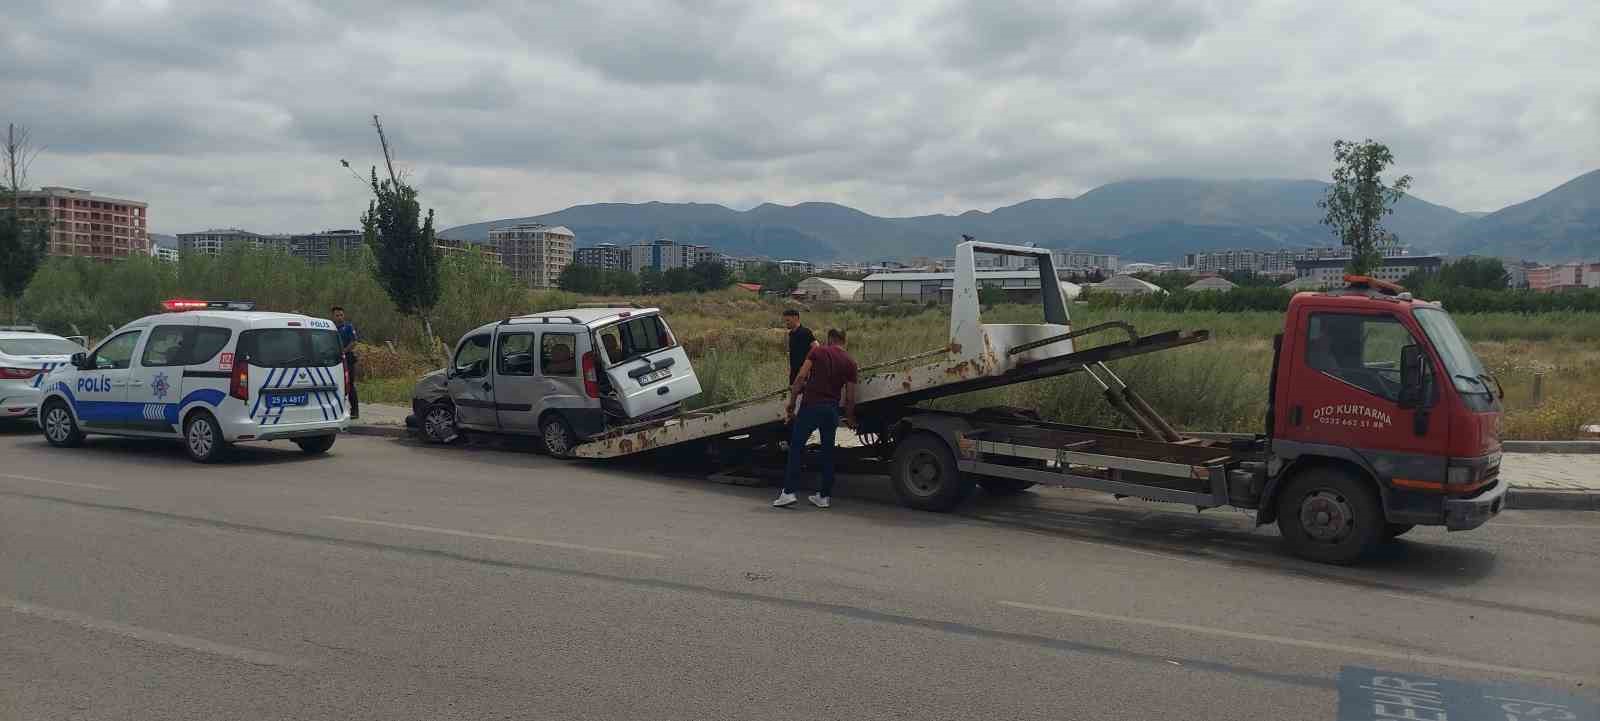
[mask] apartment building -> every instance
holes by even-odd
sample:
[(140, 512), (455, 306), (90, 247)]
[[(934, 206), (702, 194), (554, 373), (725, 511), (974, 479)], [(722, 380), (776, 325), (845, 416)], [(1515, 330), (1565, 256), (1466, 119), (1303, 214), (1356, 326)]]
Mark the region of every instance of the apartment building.
[[(1438, 255), (1420, 256), (1397, 256), (1385, 258), (1383, 264), (1370, 273), (1371, 277), (1390, 282), (1399, 282), (1414, 271), (1438, 272), (1444, 260)], [(1296, 280), (1331, 287), (1342, 285), (1349, 257), (1295, 261)]]
[(1586, 288), (1600, 288), (1600, 263), (1571, 262), (1550, 266), (1537, 266), (1526, 270), (1528, 287), (1533, 290), (1543, 292), (1556, 292)]
[[(1246, 271), (1268, 275), (1296, 275), (1296, 262), (1339, 258), (1347, 260), (1350, 256), (1349, 248), (1337, 246), (1326, 246), (1289, 249), (1224, 249), (1184, 254), (1184, 267), (1200, 273), (1224, 273), (1236, 271)], [(1396, 245), (1383, 249), (1384, 256), (1391, 258), (1406, 256), (1409, 252), (1408, 247)]]
[(489, 239), (498, 251), (503, 265), (520, 281), (534, 288), (550, 288), (555, 286), (561, 272), (574, 261), (575, 236), (568, 228), (561, 226), (549, 226), (539, 223), (525, 223), (489, 230)]
[(576, 249), (573, 262), (577, 265), (610, 271), (629, 270), (631, 266), (629, 261), (630, 249), (619, 246), (613, 243), (601, 243), (597, 245)]
[(1052, 250), (1053, 260), (1057, 271), (1086, 271), (1099, 270), (1107, 274), (1116, 274), (1121, 267), (1119, 255), (1089, 251), (1065, 249)]
[(290, 254), (318, 264), (328, 262), (335, 253), (349, 253), (359, 250), (364, 243), (363, 231), (351, 229), (339, 229), (307, 234), (289, 235), (287, 249)]
[(661, 238), (649, 243), (635, 244), (626, 249), (627, 269), (636, 274), (647, 268), (662, 271), (678, 268), (690, 268), (700, 263), (720, 261), (721, 256), (708, 246), (692, 244), (681, 244), (666, 238)]
[[(17, 198), (17, 214), (23, 220), (50, 223), (48, 251), (50, 255), (87, 257), (102, 260), (124, 258), (132, 254), (150, 254), (148, 234), (148, 205), (143, 202), (96, 195), (88, 190), (54, 186), (47, 186), (35, 191), (22, 191)], [(10, 209), (11, 197), (0, 198), (0, 208)]]
[(237, 247), (246, 247), (258, 249), (287, 246), (287, 235), (280, 241), (278, 237), (264, 235), (236, 228), (212, 229), (197, 232), (177, 234), (180, 255), (191, 257), (199, 255), (217, 255), (229, 249)]

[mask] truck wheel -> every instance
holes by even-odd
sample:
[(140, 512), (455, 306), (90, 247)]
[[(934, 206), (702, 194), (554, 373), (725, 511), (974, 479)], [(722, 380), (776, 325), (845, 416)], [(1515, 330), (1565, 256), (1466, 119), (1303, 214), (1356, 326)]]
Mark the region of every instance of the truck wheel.
[(41, 413), (43, 431), (48, 443), (56, 447), (75, 447), (82, 443), (84, 436), (66, 403), (57, 399), (53, 399), (46, 403)]
[(901, 442), (895, 452), (892, 467), (892, 483), (895, 493), (902, 504), (916, 509), (943, 512), (951, 510), (970, 495), (976, 484), (972, 477), (961, 472), (952, 453), (943, 439), (929, 433), (916, 433)]
[(557, 413), (548, 413), (541, 419), (540, 426), (542, 447), (551, 457), (564, 458), (570, 457), (572, 448), (575, 444), (575, 437), (568, 423)]
[(1346, 472), (1331, 468), (1313, 468), (1297, 475), (1279, 498), (1277, 522), (1282, 536), (1294, 554), (1305, 559), (1334, 564), (1348, 564), (1360, 559), (1380, 542), (1387, 527), (1377, 495), (1370, 486)]
[(191, 414), (184, 428), (184, 447), (191, 459), (201, 463), (214, 463), (224, 460), (232, 447), (225, 440), (220, 426), (213, 416), (204, 411)]
[(1009, 496), (1019, 494), (1036, 485), (1035, 482), (1009, 478), (987, 476), (980, 478), (977, 482), (987, 494), (995, 496)]
[(1405, 534), (1414, 528), (1415, 524), (1407, 524), (1387, 523), (1383, 534), (1385, 539), (1393, 539)]
[(317, 455), (325, 453), (333, 446), (336, 439), (336, 434), (322, 435), (295, 439), (294, 441), (300, 448), (305, 453), (309, 455)]
[(444, 401), (436, 401), (427, 408), (422, 417), (420, 424), (424, 438), (429, 442), (445, 444), (456, 442), (460, 439), (461, 435), (456, 425), (456, 417), (453, 405)]

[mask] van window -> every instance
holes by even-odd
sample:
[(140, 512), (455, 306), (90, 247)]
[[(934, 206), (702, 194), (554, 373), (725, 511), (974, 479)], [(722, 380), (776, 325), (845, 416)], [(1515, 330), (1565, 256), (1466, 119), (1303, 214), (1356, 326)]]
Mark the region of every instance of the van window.
[(341, 345), (336, 331), (304, 328), (270, 328), (247, 330), (241, 333), (238, 345), (238, 353), (246, 357), (251, 365), (270, 368), (304, 367), (309, 366), (329, 367), (339, 365), (342, 361)]
[(458, 350), (453, 365), (453, 372), (456, 376), (474, 378), (487, 376), (488, 372), (488, 364), (490, 353), (490, 337), (487, 333), (469, 337)]
[(498, 373), (504, 375), (529, 376), (534, 374), (533, 333), (519, 333), (517, 334), (503, 334), (499, 336)]
[(187, 364), (188, 348), (187, 338), (193, 328), (188, 326), (162, 325), (154, 328), (145, 344), (144, 350), (141, 356), (141, 367), (162, 367), (183, 365)]
[(99, 370), (111, 370), (126, 369), (130, 367), (134, 351), (142, 331), (134, 330), (117, 336), (101, 344), (96, 350), (93, 357), (93, 368)]
[(600, 329), (597, 334), (605, 352), (608, 365), (614, 365), (674, 345), (675, 340), (664, 320), (658, 315), (649, 315), (629, 319)]
[(577, 376), (577, 367), (575, 353), (576, 335), (568, 333), (546, 333), (542, 336), (540, 365), (545, 376)]
[(188, 362), (191, 365), (205, 364), (211, 361), (228, 343), (232, 336), (232, 331), (228, 328), (205, 326), (193, 327), (193, 341), (189, 344), (191, 349)]

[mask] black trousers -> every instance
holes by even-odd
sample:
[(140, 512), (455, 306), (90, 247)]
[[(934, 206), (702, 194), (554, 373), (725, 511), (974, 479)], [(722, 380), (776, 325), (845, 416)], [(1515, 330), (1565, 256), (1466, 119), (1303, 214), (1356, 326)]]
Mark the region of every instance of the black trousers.
[(349, 381), (347, 385), (347, 398), (351, 418), (359, 418), (359, 404), (357, 386), (357, 356), (353, 353), (345, 353), (344, 360), (349, 370)]

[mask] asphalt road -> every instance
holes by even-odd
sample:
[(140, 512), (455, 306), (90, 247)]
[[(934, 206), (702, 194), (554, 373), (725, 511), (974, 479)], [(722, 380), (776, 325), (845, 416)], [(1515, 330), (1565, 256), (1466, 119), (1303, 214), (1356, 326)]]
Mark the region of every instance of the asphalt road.
[(712, 719), (1029, 718), (1336, 719), (1341, 671), (1350, 667), (1479, 683), (1498, 682), (1596, 700), (1600, 673), (1600, 513), (1508, 511), (1485, 530), (1456, 534), (1421, 528), (1362, 568), (1326, 568), (1283, 556), (1274, 529), (1254, 529), (1246, 516), (1054, 490), (975, 500), (963, 514), (939, 515), (895, 507), (883, 481), (851, 478), (830, 511), (769, 509), (772, 492), (664, 474), (651, 465), (572, 464), (505, 449), (424, 447), (393, 439), (343, 437), (326, 458), (305, 458), (289, 444), (252, 448), (228, 466), (193, 465), (171, 444), (103, 439), (76, 450), (51, 450), (34, 432), (0, 432), (0, 718), (11, 719)]

